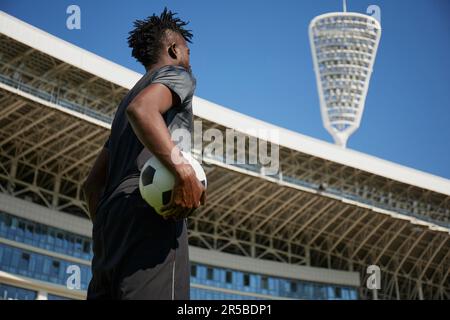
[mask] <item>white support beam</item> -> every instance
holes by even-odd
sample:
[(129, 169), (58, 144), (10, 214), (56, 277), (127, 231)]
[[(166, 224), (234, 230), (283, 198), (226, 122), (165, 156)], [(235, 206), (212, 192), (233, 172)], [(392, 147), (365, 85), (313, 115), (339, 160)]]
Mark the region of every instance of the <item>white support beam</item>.
[(436, 256), (440, 251), (444, 245), (445, 244), (449, 241), (449, 238), (444, 236), (438, 247), (433, 248), (433, 252), (432, 256), (428, 258), (425, 266), (422, 272), (417, 279), (421, 281), (428, 270), (428, 269), (430, 265), (434, 260)]
[(20, 100), (16, 100), (8, 106), (6, 108), (0, 109), (0, 120), (1, 120), (8, 117), (11, 113), (12, 114), (25, 105), (26, 105), (26, 102)]
[[(323, 236), (323, 232), (330, 226), (335, 223), (336, 220), (342, 217), (342, 214), (350, 208), (346, 207), (343, 207), (342, 209), (335, 213), (334, 213), (332, 217), (328, 219), (326, 225), (322, 226), (320, 230), (314, 234), (314, 236), (309, 240), (308, 241), (308, 246), (310, 246), (319, 238), (317, 237)], [(337, 203), (333, 205), (337, 207), (340, 205)], [(301, 230), (297, 231), (297, 233), (301, 232), (304, 228)]]
[(40, 123), (43, 122), (52, 116), (53, 116), (53, 113), (51, 112), (48, 113), (44, 115), (33, 122), (32, 122), (26, 126), (15, 131), (15, 133), (9, 137), (0, 142), (0, 148), (12, 140), (16, 138), (25, 132), (26, 132)]

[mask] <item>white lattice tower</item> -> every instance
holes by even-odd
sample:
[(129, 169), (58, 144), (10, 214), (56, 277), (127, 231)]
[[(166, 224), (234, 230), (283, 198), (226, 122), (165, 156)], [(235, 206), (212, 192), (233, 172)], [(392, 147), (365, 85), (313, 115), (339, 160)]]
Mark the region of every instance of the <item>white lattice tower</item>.
[(331, 134), (338, 145), (345, 147), (349, 136), (359, 127), (364, 107), (371, 74), (381, 34), (381, 27), (379, 22), (371, 16), (352, 12), (337, 12), (320, 15), (314, 18), (311, 22), (309, 28), (309, 35), (318, 90), (322, 117), (325, 128)]

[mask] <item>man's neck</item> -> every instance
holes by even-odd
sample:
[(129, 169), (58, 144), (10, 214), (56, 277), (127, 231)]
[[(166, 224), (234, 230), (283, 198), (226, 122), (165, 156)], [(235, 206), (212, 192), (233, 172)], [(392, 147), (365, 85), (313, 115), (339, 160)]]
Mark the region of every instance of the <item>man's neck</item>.
[(164, 66), (169, 65), (174, 65), (172, 61), (168, 61), (165, 59), (163, 59), (154, 64), (150, 67), (146, 67), (146, 72), (152, 72)]

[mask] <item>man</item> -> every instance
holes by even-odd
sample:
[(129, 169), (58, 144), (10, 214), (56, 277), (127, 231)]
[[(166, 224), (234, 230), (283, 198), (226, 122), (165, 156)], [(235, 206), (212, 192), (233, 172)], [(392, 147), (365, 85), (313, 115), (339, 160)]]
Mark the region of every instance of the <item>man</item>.
[[(187, 218), (206, 198), (204, 187), (198, 180), (192, 167), (183, 158), (180, 150), (171, 139), (171, 132), (176, 129), (193, 130), (192, 100), (196, 82), (191, 72), (188, 43), (192, 37), (190, 31), (184, 29), (186, 24), (165, 8), (160, 16), (153, 15), (144, 20), (136, 21), (128, 39), (133, 56), (146, 67), (146, 73), (122, 100), (116, 112), (109, 137), (96, 160), (83, 188), (93, 223), (93, 253), (92, 270), (93, 276), (88, 289), (88, 299), (189, 299), (189, 287), (190, 269), (187, 236)], [(174, 175), (176, 179), (171, 201), (164, 209), (164, 216), (159, 215), (141, 197), (139, 191), (139, 177), (141, 169), (150, 156), (156, 156)]]

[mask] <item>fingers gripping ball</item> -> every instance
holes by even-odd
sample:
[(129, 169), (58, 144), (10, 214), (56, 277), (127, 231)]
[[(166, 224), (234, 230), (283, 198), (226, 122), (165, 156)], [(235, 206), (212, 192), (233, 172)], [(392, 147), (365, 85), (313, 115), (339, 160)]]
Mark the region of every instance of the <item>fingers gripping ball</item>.
[[(153, 156), (144, 165), (140, 174), (139, 187), (141, 196), (149, 205), (153, 207), (158, 214), (162, 214), (160, 208), (170, 202), (175, 181), (174, 175), (159, 161), (157, 157)], [(206, 187), (207, 183), (206, 175), (202, 167), (198, 161), (192, 157), (190, 153), (186, 152), (182, 152), (183, 156), (193, 168), (199, 181)]]

